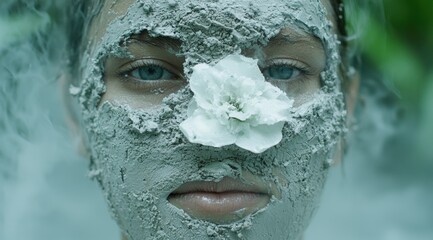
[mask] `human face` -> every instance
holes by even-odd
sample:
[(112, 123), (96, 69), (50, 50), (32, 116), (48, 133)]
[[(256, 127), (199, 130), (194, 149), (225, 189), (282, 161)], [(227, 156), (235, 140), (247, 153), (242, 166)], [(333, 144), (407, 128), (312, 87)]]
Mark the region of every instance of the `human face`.
[[(326, 175), (326, 162), (332, 154), (336, 140), (343, 129), (344, 112), (337, 74), (338, 57), (337, 44), (324, 5), (319, 0), (299, 0), (290, 2), (273, 0), (267, 2), (222, 0), (217, 2), (187, 1), (172, 1), (156, 4), (151, 1), (113, 1), (105, 3), (99, 15), (92, 24), (89, 37), (88, 58), (83, 64), (85, 68), (80, 97), (95, 171), (119, 226), (130, 239), (238, 239), (299, 239), (314, 212)], [(294, 100), (293, 119), (287, 122), (283, 130), (283, 138), (279, 144), (260, 154), (252, 153), (234, 146), (212, 147), (190, 143), (179, 130), (179, 123), (185, 119), (191, 96), (187, 82), (193, 67), (199, 63), (213, 64), (227, 55), (240, 52), (248, 57), (257, 59), (266, 79), (286, 93), (288, 97)]]

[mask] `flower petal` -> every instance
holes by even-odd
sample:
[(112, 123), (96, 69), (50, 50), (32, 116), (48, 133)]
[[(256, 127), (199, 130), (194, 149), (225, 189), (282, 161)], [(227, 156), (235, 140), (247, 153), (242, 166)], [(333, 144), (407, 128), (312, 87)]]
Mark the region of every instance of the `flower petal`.
[(194, 96), (188, 108), (188, 119), (181, 123), (180, 128), (190, 142), (217, 147), (234, 144), (255, 153), (260, 153), (280, 142), (282, 138), (281, 132), (285, 122), (291, 119), (293, 102), (284, 92), (266, 81), (257, 64), (257, 60), (238, 55), (229, 55), (213, 66), (206, 64), (199, 64), (194, 67), (190, 80), (190, 86)]
[(197, 143), (208, 146), (219, 147), (232, 144), (235, 142), (235, 136), (231, 134), (227, 131), (226, 127), (220, 124), (218, 120), (210, 116), (198, 108), (191, 116), (180, 124), (180, 129), (190, 142)]
[(223, 72), (228, 72), (228, 73), (250, 78), (256, 81), (261, 81), (262, 83), (265, 79), (257, 64), (258, 60), (256, 59), (248, 58), (241, 55), (228, 55), (217, 63), (215, 66), (216, 69)]
[(293, 100), (282, 101), (277, 99), (261, 99), (261, 101), (257, 102), (255, 106), (258, 109), (259, 113), (255, 119), (255, 124), (259, 125), (266, 124), (271, 125), (283, 121), (287, 121), (291, 119), (291, 111), (293, 104)]
[(191, 76), (189, 81), (190, 87), (194, 94), (194, 97), (196, 101), (198, 106), (205, 109), (209, 109), (213, 108), (213, 104), (215, 101), (216, 92), (217, 94), (221, 88), (221, 81), (225, 80), (226, 76), (219, 71), (217, 71), (212, 67), (206, 64), (199, 64), (193, 67), (193, 72)]
[(280, 142), (282, 138), (282, 129), (284, 125), (284, 122), (282, 122), (272, 125), (259, 125), (251, 128), (242, 135), (238, 137), (235, 143), (239, 147), (250, 151), (254, 153), (261, 153), (273, 146), (274, 146)]

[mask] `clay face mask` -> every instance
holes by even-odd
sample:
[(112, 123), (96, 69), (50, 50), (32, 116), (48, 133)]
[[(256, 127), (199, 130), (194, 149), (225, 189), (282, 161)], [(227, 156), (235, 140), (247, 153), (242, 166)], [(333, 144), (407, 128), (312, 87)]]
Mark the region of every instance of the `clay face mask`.
[[(278, 1), (274, 0), (264, 2), (223, 0), (217, 1), (141, 1), (133, 2), (125, 12), (110, 22), (101, 41), (90, 44), (87, 61), (83, 61), (84, 76), (79, 94), (92, 156), (92, 174), (100, 183), (115, 219), (130, 240), (147, 239), (286, 239), (299, 240), (317, 205), (317, 201), (325, 180), (327, 163), (343, 130), (345, 113), (337, 75), (337, 67), (339, 63), (338, 45), (322, 4), (319, 0)], [(123, 46), (131, 36), (146, 30), (150, 36), (164, 36), (179, 40), (182, 44), (176, 53), (185, 58), (184, 67), (185, 77), (189, 77), (197, 64), (206, 63), (212, 66), (229, 54), (238, 54), (245, 49), (260, 49), (251, 57), (266, 61), (259, 51), (284, 28), (318, 37), (323, 44), (326, 54), (326, 67), (321, 75), (321, 89), (315, 92), (308, 101), (294, 106), (282, 130), (282, 139), (278, 144), (261, 153), (256, 153), (231, 145), (216, 147), (190, 143), (178, 126), (188, 117), (187, 110), (193, 96), (188, 85), (169, 95), (157, 107), (137, 109), (114, 99), (101, 103), (101, 96), (110, 92), (103, 82), (108, 70), (104, 68), (106, 60), (112, 56), (128, 59), (134, 56)], [(238, 199), (246, 205), (241, 209), (233, 202), (233, 213), (218, 215), (217, 206), (223, 206), (223, 212), (228, 210), (226, 205), (217, 203), (211, 194), (234, 190), (245, 192), (234, 197), (227, 194), (221, 198), (231, 201)], [(204, 203), (207, 196), (213, 203), (213, 208), (203, 211), (190, 203)], [(203, 186), (204, 181), (215, 183)], [(205, 190), (211, 193), (195, 194)]]

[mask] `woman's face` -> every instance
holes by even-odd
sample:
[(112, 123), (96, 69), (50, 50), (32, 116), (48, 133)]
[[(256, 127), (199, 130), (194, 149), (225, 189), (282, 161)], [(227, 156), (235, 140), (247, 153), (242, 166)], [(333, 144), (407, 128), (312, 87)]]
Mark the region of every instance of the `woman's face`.
[[(328, 2), (316, 0), (285, 1), (281, 0), (257, 1), (238, 0), (200, 1), (119, 1), (107, 1), (90, 26), (87, 56), (83, 62), (84, 72), (80, 96), (93, 162), (92, 170), (102, 187), (114, 216), (121, 228), (130, 239), (299, 239), (313, 214), (325, 179), (328, 159), (332, 158), (335, 143), (343, 130), (345, 114), (337, 71), (339, 60), (334, 28), (330, 24)], [(258, 65), (266, 81), (282, 90), (293, 103), (290, 120), (285, 123), (280, 143), (261, 153), (253, 153), (234, 145), (215, 147), (191, 143), (179, 129), (179, 124), (187, 118), (189, 104), (193, 96), (190, 90), (189, 79), (196, 65), (202, 63), (213, 65), (230, 54), (240, 54), (258, 61)], [(239, 88), (237, 92), (241, 95), (245, 89)]]

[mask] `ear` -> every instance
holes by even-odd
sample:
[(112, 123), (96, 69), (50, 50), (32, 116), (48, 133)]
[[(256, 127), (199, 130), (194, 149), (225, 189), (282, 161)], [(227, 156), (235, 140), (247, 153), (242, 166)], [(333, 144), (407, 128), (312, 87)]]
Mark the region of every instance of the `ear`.
[[(346, 125), (351, 132), (351, 126), (354, 120), (354, 113), (357, 102), (359, 90), (360, 82), (360, 75), (358, 71), (354, 71), (353, 73), (350, 73), (350, 75), (346, 81), (348, 81), (344, 85), (345, 103), (347, 114), (346, 121)], [(346, 146), (346, 142), (343, 135), (341, 136), (338, 142), (334, 153), (332, 165), (336, 165), (342, 161), (345, 152)]]
[(360, 82), (360, 75), (358, 71), (354, 71), (352, 74), (351, 72), (349, 76), (344, 90), (346, 95), (345, 100), (346, 107), (347, 113), (347, 120), (346, 122), (347, 126), (350, 126), (353, 120), (354, 115), (353, 117), (354, 112), (357, 102), (359, 90)]
[(59, 77), (60, 92), (61, 94), (63, 106), (65, 107), (65, 119), (66, 125), (70, 131), (72, 138), (74, 141), (77, 150), (82, 156), (89, 157), (89, 152), (86, 147), (85, 141), (85, 137), (82, 126), (81, 121), (78, 104), (70, 92), (70, 83), (72, 82), (69, 74), (62, 73)]

